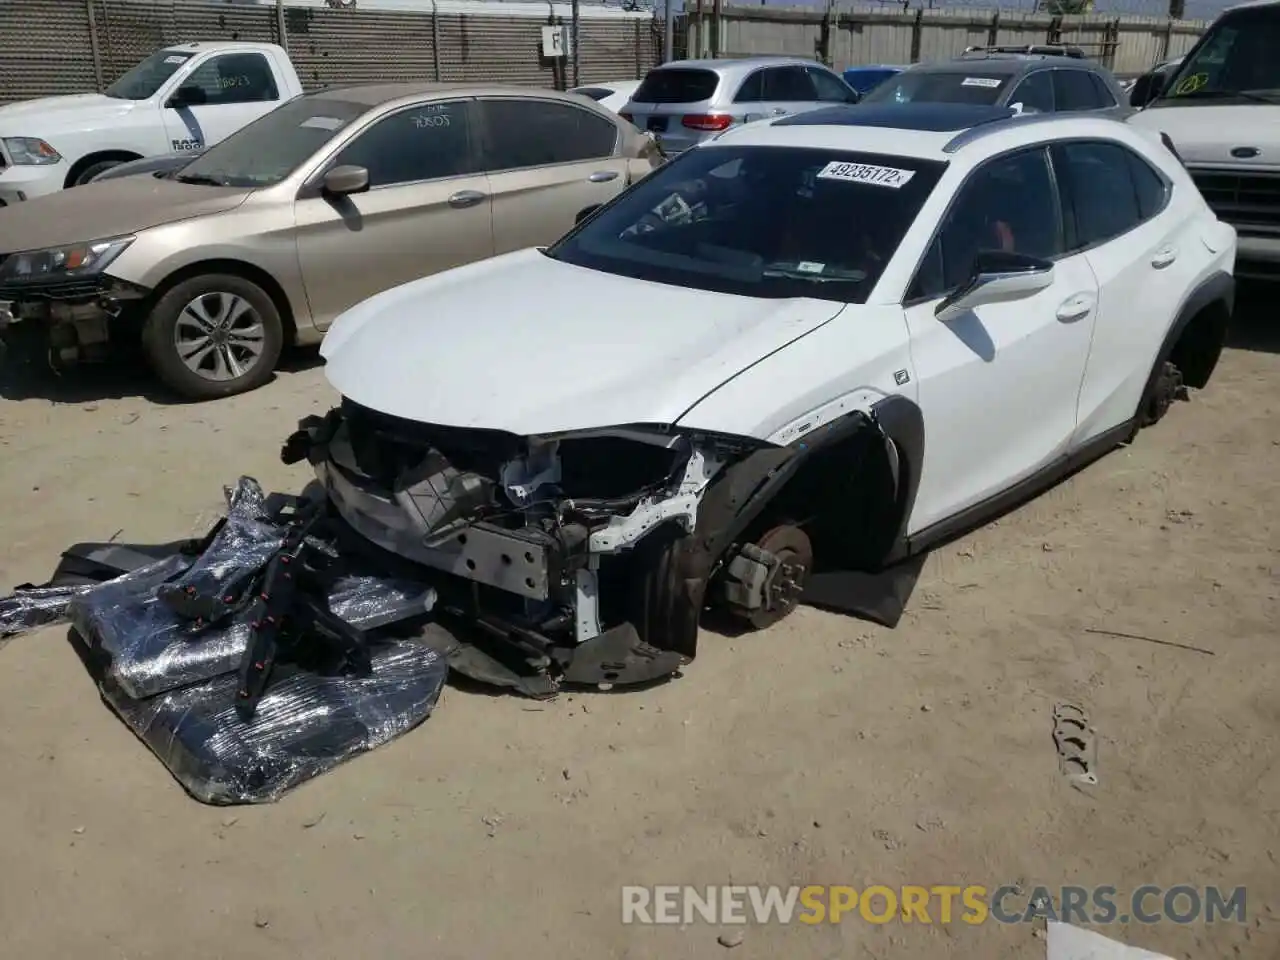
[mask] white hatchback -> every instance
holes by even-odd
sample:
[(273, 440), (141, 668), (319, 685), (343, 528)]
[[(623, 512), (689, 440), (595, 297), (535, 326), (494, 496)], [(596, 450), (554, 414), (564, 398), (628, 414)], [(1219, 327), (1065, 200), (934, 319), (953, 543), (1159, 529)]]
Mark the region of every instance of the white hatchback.
[(619, 636), (691, 657), (703, 608), (719, 605), (755, 628), (771, 624), (802, 602), (865, 610), (868, 582), (943, 540), (994, 516), (1162, 418), (1173, 400), (1207, 383), (1217, 361), (1233, 306), (1236, 233), (1210, 211), (1179, 161), (1158, 140), (1118, 121), (1086, 116), (1016, 116), (1004, 108), (934, 104), (826, 109), (731, 130), (654, 171), (551, 246), (509, 254), (398, 287), (356, 306), (336, 321), (322, 347), (328, 379), (345, 401), (311, 436), (310, 456), (340, 513), (363, 537), (483, 591), (468, 616), (499, 615), (516, 641), (582, 652)]

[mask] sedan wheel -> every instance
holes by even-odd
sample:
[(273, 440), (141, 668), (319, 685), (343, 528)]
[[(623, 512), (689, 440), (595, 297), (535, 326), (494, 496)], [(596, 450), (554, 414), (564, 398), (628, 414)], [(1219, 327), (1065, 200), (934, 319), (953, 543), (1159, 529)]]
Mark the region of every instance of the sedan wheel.
[(143, 342), (154, 370), (165, 383), (188, 399), (210, 399), (244, 392), (265, 384), (271, 377), (283, 345), (283, 326), (278, 308), (266, 291), (245, 277), (229, 274), (206, 274), (178, 283), (158, 300), (144, 326)]
[(214, 292), (198, 296), (183, 308), (174, 327), (174, 346), (186, 367), (198, 376), (218, 382), (236, 379), (244, 375), (260, 362), (265, 345), (265, 330), (260, 315), (246, 299), (228, 292)]

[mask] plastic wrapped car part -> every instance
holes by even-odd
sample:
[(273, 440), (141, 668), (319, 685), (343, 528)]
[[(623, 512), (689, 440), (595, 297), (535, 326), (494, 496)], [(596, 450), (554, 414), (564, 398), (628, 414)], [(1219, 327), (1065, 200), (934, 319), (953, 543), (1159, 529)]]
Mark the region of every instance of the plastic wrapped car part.
[[(197, 629), (160, 599), (157, 589), (167, 577), (158, 579), (133, 576), (103, 584), (74, 599), (71, 605), (71, 620), (94, 654), (102, 659), (105, 676), (131, 698), (142, 699), (237, 670), (250, 638), (248, 619), (241, 618), (219, 626)], [(328, 595), (329, 608), (337, 617), (361, 629), (372, 629), (430, 612), (435, 600), (435, 590), (420, 583), (354, 575), (337, 580)]]
[(267, 499), (256, 479), (242, 476), (234, 488), (227, 491), (228, 510), (225, 522), (208, 547), (179, 580), (158, 591), (160, 599), (185, 619), (216, 623), (228, 616), (242, 603), (244, 593), (254, 577), (280, 549), (285, 535), (283, 528), (268, 515)]
[[(0, 599), (0, 641), (37, 628), (65, 622), (69, 617), (72, 602), (102, 587), (102, 583), (89, 582), (59, 585), (20, 586), (9, 596)], [(166, 579), (180, 575), (190, 566), (192, 558), (176, 554), (146, 565), (107, 582), (129, 592), (153, 588)]]
[(292, 787), (329, 770), (353, 756), (374, 749), (422, 723), (434, 708), (447, 675), (446, 657), (439, 650), (415, 641), (396, 641), (374, 648), (372, 676), (365, 678), (319, 676), (282, 666), (250, 722), (240, 720), (234, 706), (237, 677), (229, 675), (142, 701), (131, 699), (109, 684), (104, 684), (104, 698), (195, 799), (220, 805), (273, 802)]

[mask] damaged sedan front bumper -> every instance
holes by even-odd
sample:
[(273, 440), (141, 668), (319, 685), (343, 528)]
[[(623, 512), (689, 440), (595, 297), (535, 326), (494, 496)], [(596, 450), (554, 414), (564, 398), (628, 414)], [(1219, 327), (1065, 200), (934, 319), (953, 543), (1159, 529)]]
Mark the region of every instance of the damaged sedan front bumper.
[(90, 278), (0, 285), (0, 345), (8, 344), (18, 326), (36, 328), (38, 347), (46, 352), (50, 364), (56, 368), (83, 362), (98, 362), (107, 359), (116, 321), (126, 315), (131, 307), (143, 301), (150, 294), (146, 289), (103, 275)]
[(695, 527), (701, 496), (734, 448), (734, 443), (649, 429), (616, 428), (551, 438), (523, 438), (497, 432), (422, 424), (389, 417), (347, 401), (326, 416), (304, 419), (281, 453), (286, 463), (309, 460), (337, 515), (365, 544), (439, 575), (441, 608), (472, 627), (478, 642), (466, 655), (472, 662), (454, 667), (483, 681), (518, 687), (533, 693), (552, 693), (560, 682), (606, 686), (649, 682), (675, 673), (689, 658), (641, 639), (632, 603), (635, 547), (662, 527), (687, 536)]

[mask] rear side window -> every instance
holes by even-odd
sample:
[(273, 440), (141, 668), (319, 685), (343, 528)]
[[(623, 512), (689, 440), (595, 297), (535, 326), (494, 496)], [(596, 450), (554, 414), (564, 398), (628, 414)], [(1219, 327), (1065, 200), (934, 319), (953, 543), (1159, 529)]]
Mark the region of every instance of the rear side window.
[(486, 130), (483, 166), (488, 172), (584, 161), (612, 156), (617, 143), (618, 131), (614, 123), (585, 109), (562, 103), (527, 99), (481, 101)]
[(1052, 113), (1055, 108), (1051, 73), (1043, 70), (1027, 75), (1010, 97), (1010, 103), (1021, 103), (1026, 112)]
[(1107, 108), (1112, 107), (1116, 105), (1116, 101), (1114, 96), (1101, 76), (1095, 73), (1089, 73), (1089, 76), (1094, 86), (1100, 107)]
[(807, 68), (816, 92), (816, 96), (819, 101), (845, 103), (856, 99), (849, 86), (842, 80), (824, 70), (814, 67)]
[(1059, 69), (1052, 72), (1057, 108), (1059, 112), (1086, 111), (1098, 109), (1103, 106), (1089, 72), (1080, 70)]
[(796, 66), (787, 66), (765, 70), (765, 99), (769, 101), (813, 101), (819, 98), (808, 72), (802, 67)]
[(638, 88), (632, 99), (637, 102), (662, 104), (675, 103), (693, 103), (707, 100), (713, 97), (719, 84), (719, 75), (709, 70), (682, 68), (664, 68), (650, 71)]
[(1077, 250), (1105, 243), (1135, 228), (1143, 219), (1131, 166), (1130, 151), (1115, 143), (1079, 142), (1053, 146), (1054, 162), (1060, 181), (1066, 185), (1070, 212), (1068, 233), (1070, 249)]

